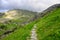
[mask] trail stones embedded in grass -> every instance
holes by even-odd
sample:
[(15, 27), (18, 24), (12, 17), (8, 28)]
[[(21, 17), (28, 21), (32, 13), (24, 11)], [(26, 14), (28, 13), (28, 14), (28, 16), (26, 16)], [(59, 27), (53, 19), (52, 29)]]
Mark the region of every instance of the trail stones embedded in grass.
[(31, 32), (31, 39), (29, 40), (37, 40), (36, 28), (36, 24), (35, 24)]

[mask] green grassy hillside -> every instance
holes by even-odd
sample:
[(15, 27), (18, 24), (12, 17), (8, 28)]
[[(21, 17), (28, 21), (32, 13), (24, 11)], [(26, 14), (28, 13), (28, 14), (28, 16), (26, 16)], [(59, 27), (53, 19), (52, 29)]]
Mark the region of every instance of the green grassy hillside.
[(49, 14), (47, 14), (42, 18), (40, 20), (37, 24), (37, 31), (36, 31), (38, 36), (38, 40), (60, 40), (60, 8), (57, 8), (55, 9), (52, 11), (47, 13)]
[(27, 37), (30, 37), (30, 32), (36, 22), (35, 20), (34, 22), (32, 22), (25, 26), (17, 29), (16, 31), (11, 33), (12, 34), (7, 34), (9, 35), (5, 37), (0, 40), (27, 40)]

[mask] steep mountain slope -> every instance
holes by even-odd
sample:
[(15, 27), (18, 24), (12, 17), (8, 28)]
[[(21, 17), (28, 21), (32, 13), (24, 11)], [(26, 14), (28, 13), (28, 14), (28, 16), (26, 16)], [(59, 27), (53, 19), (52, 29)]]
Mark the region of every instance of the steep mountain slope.
[[(60, 4), (53, 5), (52, 7), (48, 8), (48, 10), (45, 10), (45, 12), (46, 14), (44, 14), (43, 18), (40, 19), (40, 21), (36, 24), (37, 25), (37, 35), (38, 35), (38, 40), (60, 40)], [(51, 8), (52, 8), (52, 9)], [(51, 9), (51, 10), (50, 10)], [(49, 10), (49, 11), (48, 11)]]
[(29, 11), (25, 10), (16, 9), (14, 10), (10, 10), (4, 13), (4, 15), (1, 15), (0, 22), (0, 39), (2, 35), (3, 36), (10, 33), (15, 31), (17, 29), (26, 27), (24, 26), (28, 24), (37, 18), (34, 17), (36, 16), (36, 12)]
[(60, 8), (60, 4), (57, 4), (53, 5), (46, 9), (42, 12), (40, 13), (40, 17), (42, 17), (50, 12), (51, 12), (57, 8)]

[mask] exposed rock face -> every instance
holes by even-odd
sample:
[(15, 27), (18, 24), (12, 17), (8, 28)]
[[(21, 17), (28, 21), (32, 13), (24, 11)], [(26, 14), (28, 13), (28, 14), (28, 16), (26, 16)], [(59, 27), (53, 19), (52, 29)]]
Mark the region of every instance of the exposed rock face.
[(4, 18), (13, 19), (14, 19), (17, 14), (17, 11), (13, 10), (14, 11), (5, 12), (6, 17)]

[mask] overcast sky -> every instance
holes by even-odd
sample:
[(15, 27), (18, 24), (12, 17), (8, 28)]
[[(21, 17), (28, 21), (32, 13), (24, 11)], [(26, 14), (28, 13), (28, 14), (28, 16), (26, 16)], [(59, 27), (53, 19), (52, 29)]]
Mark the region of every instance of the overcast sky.
[(54, 4), (56, 4), (60, 3), (60, 0), (0, 0), (0, 11), (2, 11), (8, 9), (15, 9), (13, 8), (18, 9), (24, 9), (34, 11), (42, 11), (49, 7), (50, 6)]

